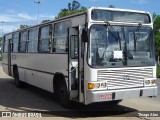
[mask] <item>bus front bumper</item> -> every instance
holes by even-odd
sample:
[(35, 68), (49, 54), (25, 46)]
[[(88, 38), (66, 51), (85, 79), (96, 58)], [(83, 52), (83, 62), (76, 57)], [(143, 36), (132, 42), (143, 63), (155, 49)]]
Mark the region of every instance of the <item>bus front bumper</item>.
[(158, 92), (157, 86), (153, 86), (155, 87), (151, 87), (135, 88), (130, 89), (116, 90), (100, 91), (93, 91), (87, 90), (86, 93), (86, 99), (85, 103), (86, 105), (91, 103), (98, 102), (110, 101), (115, 100), (127, 99), (132, 98), (136, 98), (144, 96), (157, 96)]

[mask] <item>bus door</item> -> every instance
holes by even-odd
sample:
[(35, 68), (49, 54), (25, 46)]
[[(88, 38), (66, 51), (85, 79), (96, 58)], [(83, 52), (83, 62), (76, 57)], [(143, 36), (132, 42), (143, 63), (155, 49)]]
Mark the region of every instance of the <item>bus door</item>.
[(82, 96), (81, 91), (81, 74), (82, 66), (81, 57), (82, 59), (81, 54), (81, 40), (80, 35), (81, 37), (80, 32), (81, 26), (74, 28), (69, 28), (69, 54), (68, 58), (69, 62), (69, 85), (70, 99), (73, 100), (78, 100), (80, 103), (81, 101)]
[(7, 66), (8, 70), (8, 75), (12, 76), (11, 75), (11, 39), (9, 39), (8, 44), (7, 58), (7, 62), (8, 68)]

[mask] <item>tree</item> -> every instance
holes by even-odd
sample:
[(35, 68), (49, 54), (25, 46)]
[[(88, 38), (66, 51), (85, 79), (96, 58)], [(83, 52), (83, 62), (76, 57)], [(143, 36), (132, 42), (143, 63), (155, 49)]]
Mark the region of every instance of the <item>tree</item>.
[(4, 38), (0, 37), (0, 55), (2, 51), (1, 52), (2, 49), (3, 39)]
[(157, 16), (154, 21), (154, 34), (157, 35), (159, 34), (160, 36), (160, 15), (157, 15)]
[(156, 50), (156, 54), (158, 62), (159, 64), (160, 52), (160, 15), (155, 15), (157, 14), (153, 13), (153, 20), (154, 24), (153, 22), (154, 31), (153, 29), (154, 33), (155, 44)]
[(49, 22), (51, 20), (43, 20), (41, 23)]
[(0, 36), (0, 46), (2, 44), (3, 40), (2, 36), (1, 38)]
[(156, 51), (156, 55), (157, 57), (159, 62), (160, 50), (160, 35), (156, 35), (154, 36), (155, 42)]
[(79, 2), (75, 0), (73, 0), (72, 3), (68, 3), (68, 8), (65, 8), (61, 9), (61, 10), (58, 15), (59, 16), (55, 18), (59, 18), (70, 15), (75, 14), (77, 13), (86, 11), (88, 9), (85, 7), (81, 6)]
[(155, 12), (154, 12), (152, 16), (153, 20), (154, 22), (157, 16)]
[(20, 29), (24, 29), (25, 28), (30, 27), (30, 25), (20, 25)]
[(115, 6), (113, 5), (109, 5), (109, 8), (115, 8)]

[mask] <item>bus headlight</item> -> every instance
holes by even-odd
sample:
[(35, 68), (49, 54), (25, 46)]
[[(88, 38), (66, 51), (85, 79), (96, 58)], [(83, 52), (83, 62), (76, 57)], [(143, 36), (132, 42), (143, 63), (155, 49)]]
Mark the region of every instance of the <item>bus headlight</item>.
[(95, 89), (100, 88), (100, 83), (95, 83), (94, 85)]
[(157, 80), (151, 80), (152, 85), (153, 84), (157, 84)]
[(101, 83), (101, 88), (106, 88), (107, 87), (107, 83)]
[(145, 85), (149, 85), (150, 84), (150, 80), (145, 80)]
[(157, 79), (156, 78), (154, 79), (145, 79), (144, 82), (145, 86), (147, 86), (156, 85), (157, 83)]
[(88, 89), (91, 89), (89, 90), (94, 89), (99, 90), (108, 88), (107, 87), (107, 83), (105, 82), (95, 82), (93, 83), (88, 83)]

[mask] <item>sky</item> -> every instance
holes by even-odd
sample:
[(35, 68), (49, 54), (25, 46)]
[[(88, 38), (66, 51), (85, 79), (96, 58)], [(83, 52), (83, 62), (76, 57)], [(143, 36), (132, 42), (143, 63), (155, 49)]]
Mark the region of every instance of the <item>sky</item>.
[[(13, 31), (19, 28), (21, 24), (26, 25), (33, 25), (37, 24), (38, 9), (38, 5), (39, 7), (39, 19), (38, 21), (40, 22), (43, 20), (53, 20), (56, 15), (57, 17), (58, 12), (63, 8), (67, 8), (69, 2), (72, 2), (72, 0), (39, 0), (41, 1), (39, 5), (35, 3), (34, 0), (0, 0), (0, 36), (2, 36), (2, 34)], [(155, 13), (160, 15), (160, 0), (78, 0), (82, 7), (83, 6), (84, 6), (88, 8), (91, 7), (108, 7), (109, 5), (113, 5), (118, 8), (129, 9), (139, 10), (146, 11), (150, 12), (152, 15), (155, 11)]]

